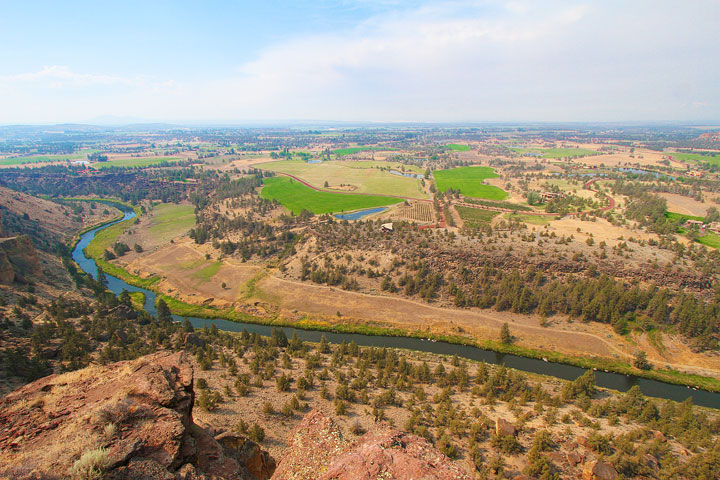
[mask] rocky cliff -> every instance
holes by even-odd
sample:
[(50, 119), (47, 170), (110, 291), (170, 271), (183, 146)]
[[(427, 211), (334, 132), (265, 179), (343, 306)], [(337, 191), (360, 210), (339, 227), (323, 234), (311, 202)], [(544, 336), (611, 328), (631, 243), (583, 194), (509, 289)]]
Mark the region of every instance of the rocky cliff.
[(25, 235), (5, 238), (0, 238), (0, 283), (5, 284), (11, 284), (16, 281), (25, 281), (42, 273), (41, 265), (34, 247), (29, 237)]
[(273, 480), (304, 480), (308, 479), (329, 480), (368, 480), (390, 478), (400, 480), (423, 479), (452, 480), (469, 480), (473, 478), (422, 438), (392, 429), (387, 425), (382, 425), (377, 429), (353, 441), (345, 439), (333, 420), (319, 411), (314, 411), (307, 415), (295, 430), (289, 446), (273, 477)]
[(194, 397), (192, 368), (184, 353), (159, 353), (136, 360), (46, 377), (19, 389), (0, 400), (0, 479), (49, 479), (72, 478), (199, 480), (264, 480), (270, 478), (275, 468), (275, 461), (253, 442), (243, 436), (226, 433), (214, 437), (207, 431), (194, 424), (192, 416)]

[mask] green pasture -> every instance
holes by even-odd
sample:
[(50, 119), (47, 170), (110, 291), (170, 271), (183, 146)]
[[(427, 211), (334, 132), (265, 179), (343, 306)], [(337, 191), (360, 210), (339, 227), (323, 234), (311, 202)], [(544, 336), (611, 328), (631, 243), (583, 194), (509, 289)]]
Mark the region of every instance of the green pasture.
[(507, 213), (504, 218), (520, 221), (521, 222), (540, 226), (549, 224), (552, 221), (558, 218), (554, 216), (544, 216), (527, 214), (523, 214)]
[(394, 150), (396, 149), (387, 147), (367, 146), (359, 146), (357, 147), (349, 147), (333, 150), (332, 153), (340, 157), (341, 156), (349, 155), (365, 151), (390, 151)]
[(483, 181), (486, 179), (499, 177), (491, 167), (460, 167), (447, 170), (442, 170), (434, 172), (434, 177), (438, 191), (444, 192), (450, 189), (459, 190), (464, 195), (470, 197), (492, 200), (503, 200), (508, 197), (508, 193), (498, 187), (484, 184)]
[(683, 162), (687, 162), (689, 161), (701, 163), (708, 163), (714, 165), (720, 165), (720, 154), (714, 155), (705, 155), (696, 153), (670, 152), (666, 153), (674, 158), (673, 159)]
[(155, 157), (144, 157), (121, 159), (104, 162), (99, 162), (92, 164), (92, 168), (101, 169), (112, 167), (129, 168), (141, 168), (160, 164), (164, 162), (169, 162), (169, 163), (181, 161), (183, 158), (175, 157), (170, 157), (159, 156)]
[(449, 144), (445, 147), (449, 149), (449, 150), (461, 152), (468, 151), (470, 151), (470, 146), (461, 144)]
[(601, 155), (602, 153), (594, 150), (579, 148), (523, 148), (513, 147), (512, 150), (519, 154), (532, 153), (541, 154), (541, 157), (547, 159), (558, 159), (568, 157), (580, 157), (597, 155)]
[(52, 155), (37, 155), (17, 157), (11, 157), (0, 159), (0, 166), (6, 166), (19, 165), (39, 163), (43, 163), (78, 160), (83, 160), (87, 161), (87, 154), (94, 153), (94, 150), (85, 150), (72, 154)]
[(216, 275), (222, 265), (222, 261), (215, 261), (195, 272), (192, 275), (193, 278), (203, 281), (207, 281)]
[[(308, 163), (301, 160), (284, 160), (282, 161), (270, 162), (257, 165), (261, 168), (281, 173), (286, 173), (300, 178), (316, 188), (325, 189), (326, 181), (330, 188), (339, 186), (342, 184), (357, 187), (353, 192), (381, 195), (389, 194), (413, 198), (427, 198), (419, 179), (392, 174), (388, 171), (383, 171), (376, 167), (396, 169), (400, 172), (401, 164), (390, 162), (376, 162), (330, 161), (317, 164)], [(413, 169), (406, 165), (405, 171), (412, 170), (416, 173), (423, 173), (419, 168)]]
[(672, 221), (678, 220), (683, 223), (688, 220), (692, 220), (703, 221), (704, 217), (689, 215), (672, 212), (665, 212), (665, 217)]
[(168, 203), (158, 205), (153, 208), (150, 213), (150, 220), (151, 224), (148, 229), (150, 234), (163, 240), (168, 240), (183, 235), (195, 226), (196, 222), (194, 207), (190, 205), (183, 205)]
[(321, 192), (312, 189), (295, 180), (285, 177), (270, 177), (263, 180), (264, 186), (261, 191), (261, 197), (270, 200), (276, 200), (297, 215), (304, 209), (317, 214), (346, 212), (361, 209), (383, 206), (400, 203), (402, 199), (389, 197), (372, 195), (352, 195), (330, 192)]
[(720, 235), (711, 232), (707, 232), (704, 236), (697, 238), (697, 242), (710, 247), (716, 249), (720, 248)]
[(481, 227), (482, 225), (489, 224), (495, 216), (497, 216), (500, 212), (469, 207), (461, 206), (455, 206), (456, 209), (462, 219), (468, 227), (475, 228)]

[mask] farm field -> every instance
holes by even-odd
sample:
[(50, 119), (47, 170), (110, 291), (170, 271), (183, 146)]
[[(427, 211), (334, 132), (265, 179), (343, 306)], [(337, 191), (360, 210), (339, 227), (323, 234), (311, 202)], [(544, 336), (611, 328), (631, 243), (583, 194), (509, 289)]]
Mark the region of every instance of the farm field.
[(332, 153), (340, 157), (341, 156), (349, 155), (366, 151), (390, 151), (395, 150), (394, 148), (384, 147), (362, 146), (358, 147), (350, 147), (333, 150)]
[(413, 202), (408, 205), (403, 205), (398, 207), (392, 211), (390, 217), (392, 220), (396, 220), (416, 222), (426, 223), (433, 222), (435, 218), (433, 205), (428, 202)]
[(711, 155), (704, 155), (696, 153), (670, 152), (667, 153), (670, 155), (676, 160), (684, 162), (691, 161), (701, 163), (707, 163), (713, 165), (720, 165), (720, 155), (713, 156)]
[(697, 238), (697, 242), (710, 247), (716, 249), (720, 248), (720, 235), (711, 232), (707, 232), (704, 236)]
[(492, 200), (503, 200), (508, 197), (508, 193), (498, 187), (490, 185), (484, 184), (482, 180), (499, 177), (491, 167), (460, 167), (448, 170), (441, 170), (434, 172), (434, 176), (438, 192), (444, 192), (450, 189), (460, 190), (463, 195), (470, 197)]
[[(389, 162), (372, 162), (331, 161), (318, 164), (307, 163), (301, 160), (288, 160), (261, 164), (257, 166), (267, 170), (293, 175), (303, 180), (317, 188), (326, 189), (331, 189), (335, 188), (339, 191), (350, 191), (358, 193), (376, 194), (381, 195), (390, 193), (400, 196), (422, 199), (427, 198), (427, 194), (423, 190), (419, 179), (392, 174), (379, 168), (390, 168), (399, 170), (405, 165)], [(405, 166), (406, 171), (411, 170), (417, 173), (424, 173), (418, 167), (414, 170)], [(327, 181), (328, 187), (324, 187)]]
[(100, 162), (92, 164), (92, 168), (101, 169), (112, 167), (122, 167), (126, 168), (141, 167), (146, 167), (159, 164), (165, 162), (176, 162), (182, 160), (180, 157), (141, 157), (137, 158), (129, 158), (112, 160), (105, 162)]
[(696, 220), (701, 221), (705, 218), (701, 216), (696, 216), (671, 212), (667, 211), (665, 216), (671, 220), (678, 220), (682, 222), (689, 220)]
[(582, 157), (587, 156), (602, 155), (602, 153), (597, 151), (583, 148), (521, 148), (515, 147), (511, 149), (519, 154), (534, 153), (541, 154), (541, 157), (547, 159), (557, 159), (567, 157)]
[(455, 208), (466, 226), (473, 228), (478, 228), (490, 223), (494, 217), (498, 215), (500, 212), (469, 207), (461, 206), (456, 206)]
[(162, 204), (155, 207), (152, 213), (151, 223), (148, 230), (152, 236), (170, 239), (187, 233), (191, 228), (195, 226), (196, 220), (193, 206), (189, 205), (166, 204)]
[(269, 200), (276, 200), (295, 214), (300, 213), (304, 208), (316, 214), (345, 212), (360, 209), (390, 205), (402, 202), (399, 198), (388, 197), (377, 195), (350, 195), (341, 193), (316, 191), (292, 179), (285, 177), (273, 177), (264, 179), (264, 186), (260, 193), (262, 197)]
[(448, 144), (447, 146), (450, 150), (455, 151), (461, 152), (470, 151), (470, 146), (461, 144)]
[(37, 155), (18, 157), (11, 157), (0, 159), (0, 166), (9, 166), (30, 164), (58, 162), (77, 160), (87, 160), (87, 154), (90, 154), (94, 152), (93, 150), (85, 150), (73, 154), (53, 155)]
[(533, 225), (547, 225), (551, 223), (551, 221), (555, 220), (559, 217), (549, 216), (542, 216), (536, 215), (526, 214), (506, 213), (505, 218), (519, 221), (525, 223)]

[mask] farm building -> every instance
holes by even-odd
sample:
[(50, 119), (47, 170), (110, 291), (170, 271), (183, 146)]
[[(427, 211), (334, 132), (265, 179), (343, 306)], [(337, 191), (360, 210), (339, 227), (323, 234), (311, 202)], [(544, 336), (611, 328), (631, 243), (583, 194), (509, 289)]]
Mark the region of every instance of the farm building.
[(542, 200), (544, 203), (558, 198), (565, 198), (565, 194), (561, 192), (542, 192), (541, 195)]

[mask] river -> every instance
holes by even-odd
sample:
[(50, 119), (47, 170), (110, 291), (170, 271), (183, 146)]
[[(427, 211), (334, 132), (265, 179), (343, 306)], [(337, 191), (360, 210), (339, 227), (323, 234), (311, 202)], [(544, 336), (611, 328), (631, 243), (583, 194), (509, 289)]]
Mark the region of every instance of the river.
[[(318, 343), (323, 333), (330, 343), (353, 342), (361, 346), (371, 346), (397, 348), (449, 355), (456, 355), (463, 358), (495, 364), (502, 364), (515, 369), (572, 380), (583, 374), (586, 370), (578, 367), (485, 350), (477, 347), (439, 342), (415, 338), (324, 332), (286, 327), (282, 328), (289, 339), (295, 332), (301, 340)], [(595, 371), (597, 386), (621, 391), (625, 391), (637, 384), (645, 395), (678, 401), (691, 397), (696, 405), (716, 408), (720, 408), (720, 394), (638, 377), (600, 371)], [(72, 252), (72, 257), (84, 271), (96, 278), (97, 268), (95, 261), (85, 256), (83, 250), (94, 237), (97, 232), (114, 224), (135, 217), (135, 213), (126, 207), (116, 204), (124, 213), (123, 219), (98, 227), (83, 234)], [(187, 317), (193, 326), (197, 328), (214, 324), (221, 330), (239, 332), (244, 329), (252, 333), (269, 336), (273, 326), (236, 322), (223, 319), (207, 319)], [(110, 275), (106, 275), (109, 289), (118, 296), (123, 289), (132, 292), (141, 292), (145, 294), (145, 310), (152, 314), (156, 313), (156, 296), (154, 292), (127, 284), (126, 282)], [(176, 321), (183, 321), (185, 317), (173, 316)]]

